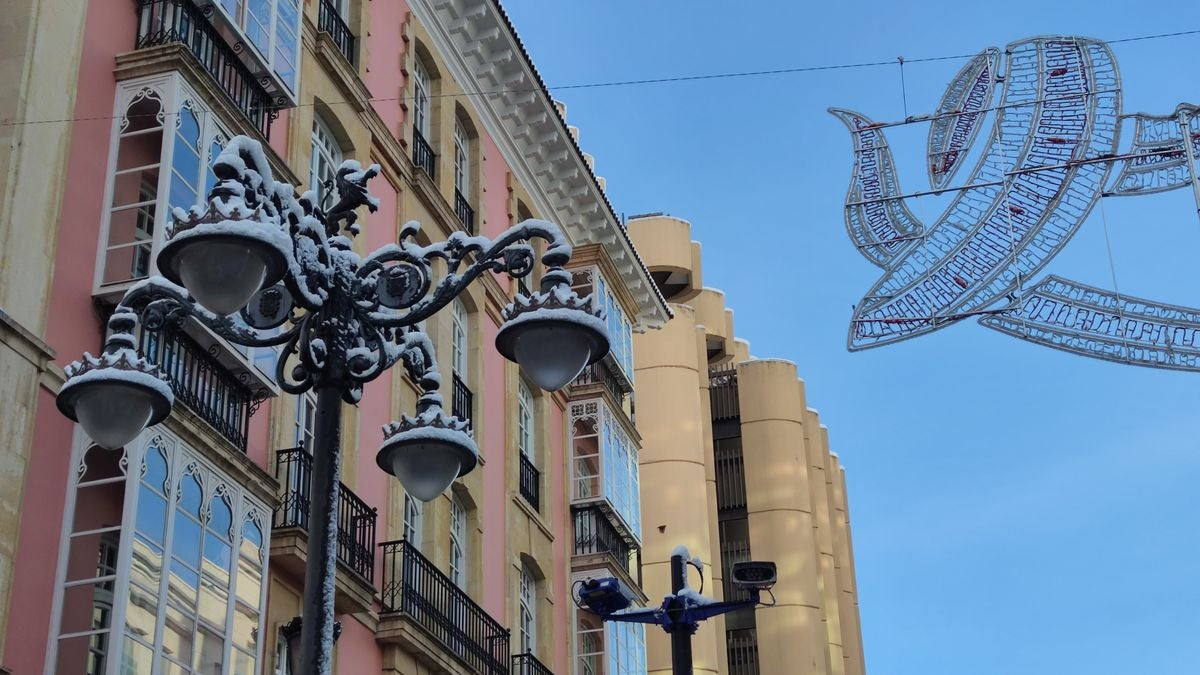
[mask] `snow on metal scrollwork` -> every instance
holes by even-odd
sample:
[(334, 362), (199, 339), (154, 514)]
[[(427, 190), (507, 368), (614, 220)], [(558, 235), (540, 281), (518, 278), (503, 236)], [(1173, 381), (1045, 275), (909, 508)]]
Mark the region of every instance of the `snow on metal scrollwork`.
[[(925, 334), (974, 316), (982, 325), (1028, 341), (1082, 355), (1129, 364), (1200, 371), (1200, 350), (1193, 310), (1112, 293), (1054, 276), (1032, 283), (1084, 223), (1101, 197), (1148, 194), (1192, 186), (1200, 208), (1200, 184), (1196, 179), (1196, 157), (1200, 152), (1200, 108), (1184, 103), (1171, 115), (1122, 114), (1121, 78), (1111, 48), (1100, 40), (1071, 36), (1043, 36), (1017, 41), (1005, 47), (1002, 72), (999, 49), (984, 50), (958, 72), (934, 114), (913, 116), (897, 122), (874, 122), (857, 112), (830, 109), (851, 131), (856, 156), (844, 214), (846, 228), (859, 251), (884, 271), (854, 309), (847, 343), (851, 351), (888, 345)], [(890, 126), (930, 122), (928, 159), (932, 191), (903, 193), (884, 130)], [(949, 192), (954, 196), (941, 215), (924, 223), (904, 206), (909, 198)], [(992, 128), (971, 171), (959, 172), (987, 118)], [(1134, 119), (1134, 139), (1128, 150), (1120, 150), (1121, 119)], [(955, 175), (967, 175), (959, 185), (950, 182)], [(992, 108), (993, 87), (1001, 90)]]

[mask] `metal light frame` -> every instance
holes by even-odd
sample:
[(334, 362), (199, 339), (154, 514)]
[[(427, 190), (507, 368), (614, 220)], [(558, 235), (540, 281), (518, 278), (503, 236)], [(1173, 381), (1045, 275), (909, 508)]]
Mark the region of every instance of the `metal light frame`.
[[(492, 239), (455, 232), (446, 241), (423, 247), (414, 241), (420, 225), (411, 221), (401, 228), (398, 240), (361, 258), (351, 247), (358, 230), (356, 209), (365, 206), (376, 212), (380, 202), (370, 195), (365, 184), (380, 171), (376, 164), (364, 170), (354, 161), (343, 162), (336, 175), (340, 200), (326, 211), (316, 204), (315, 194), (274, 181), (260, 143), (243, 135), (232, 138), (213, 166), (217, 181), (204, 205), (176, 210), (159, 263), (163, 273), (178, 282), (178, 261), (189, 247), (212, 241), (244, 241), (261, 256), (266, 269), (265, 283), (240, 313), (222, 317), (201, 306), (185, 288), (166, 278), (152, 277), (132, 286), (115, 309), (104, 354), (69, 365), (58, 407), (74, 420), (78, 389), (98, 383), (126, 386), (139, 379), (166, 380), (160, 370), (134, 351), (135, 316), (145, 330), (156, 331), (194, 319), (232, 343), (249, 347), (283, 347), (276, 365), (276, 381), (285, 393), (317, 392), (308, 554), (300, 636), (302, 672), (325, 675), (331, 672), (334, 620), (337, 513), (342, 403), (357, 404), (366, 384), (400, 362), (420, 389), (416, 413), (384, 428), (386, 438), (380, 461), (409, 435), (434, 435), (463, 455), (461, 475), (474, 467), (477, 454), (469, 423), (444, 412), (433, 344), (415, 326), (454, 300), (472, 281), (488, 271), (520, 278), (529, 274), (534, 264), (533, 238), (548, 243), (540, 261), (547, 267), (539, 292), (519, 298), (502, 312), (507, 324), (540, 325), (567, 332), (569, 338), (589, 341), (591, 364), (608, 353), (608, 339), (602, 310), (593, 310), (590, 296), (581, 298), (570, 289), (570, 274), (563, 269), (572, 251), (556, 224), (528, 219)], [(161, 422), (173, 401), (168, 388), (149, 386), (157, 394), (151, 423)], [(513, 332), (502, 329), (496, 343), (511, 359)], [(446, 272), (435, 280), (434, 262), (443, 262)]]

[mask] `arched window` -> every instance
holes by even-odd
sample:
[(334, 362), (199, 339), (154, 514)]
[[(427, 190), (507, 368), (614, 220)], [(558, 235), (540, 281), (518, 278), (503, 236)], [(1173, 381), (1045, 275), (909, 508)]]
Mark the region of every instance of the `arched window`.
[(454, 134), (454, 171), (455, 187), (459, 194), (469, 201), (470, 189), (471, 145), (469, 136), (461, 121), (456, 119)]
[(534, 653), (536, 649), (537, 635), (537, 621), (536, 578), (532, 572), (526, 565), (522, 563), (520, 576), (519, 599), (519, 636), (521, 653)]
[(163, 103), (156, 92), (146, 89), (139, 93), (129, 105), (120, 126), (109, 216), (108, 239), (106, 247), (102, 284), (145, 278), (149, 273), (155, 227), (159, 173), (163, 143)]
[(335, 175), (343, 160), (342, 153), (334, 135), (328, 126), (318, 116), (314, 116), (310, 165), (310, 188), (317, 193), (317, 205), (327, 208), (333, 205), (336, 199)]
[(468, 519), (468, 511), (459, 496), (451, 493), (450, 514), (450, 577), (454, 584), (465, 591), (467, 585), (468, 571), (467, 567), (468, 533), (467, 523)]

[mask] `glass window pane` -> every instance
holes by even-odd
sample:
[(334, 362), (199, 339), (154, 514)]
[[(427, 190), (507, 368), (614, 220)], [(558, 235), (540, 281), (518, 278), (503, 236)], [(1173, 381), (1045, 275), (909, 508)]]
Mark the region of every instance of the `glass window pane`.
[(155, 627), (157, 622), (158, 600), (157, 588), (153, 591), (147, 590), (133, 583), (130, 587), (129, 601), (126, 608), (126, 629), (128, 633), (150, 642), (155, 639)]
[[(118, 172), (122, 172), (138, 167), (153, 167), (156, 173), (161, 157), (162, 141), (163, 135), (161, 129), (136, 135), (124, 135), (118, 142), (117, 163), (114, 169)], [(128, 201), (118, 202), (114, 198), (114, 203), (129, 203)]]
[(121, 671), (122, 675), (144, 675), (151, 672), (153, 654), (151, 648), (140, 642), (126, 636), (124, 651), (122, 656)]
[(74, 633), (108, 628), (113, 604), (113, 593), (109, 582), (86, 583), (64, 589), (60, 633)]
[(214, 581), (205, 577), (201, 581), (201, 590), (199, 610), (199, 617), (215, 626), (223, 629), (225, 625), (228, 605), (228, 592)]
[(152, 96), (145, 96), (132, 103), (127, 110), (123, 122), (125, 126), (119, 132), (126, 135), (156, 127), (161, 127), (162, 122), (160, 118), (163, 112), (161, 102)]
[(195, 622), (191, 615), (168, 604), (163, 629), (163, 639), (162, 650), (163, 654), (184, 663), (191, 663), (192, 658), (193, 636), (195, 629)]
[(222, 537), (223, 539), (228, 540), (233, 536), (232, 524), (233, 520), (233, 514), (231, 505), (227, 497), (220, 495), (214, 495), (210, 505), (211, 513), (208, 528)]
[(148, 539), (161, 545), (165, 539), (166, 519), (166, 501), (143, 485), (140, 489), (138, 501), (136, 521), (136, 528), (139, 533), (146, 535)]
[(198, 632), (197, 639), (195, 668), (197, 675), (204, 674), (210, 674), (220, 675), (223, 671), (224, 642), (223, 637), (202, 626)]
[[(72, 536), (70, 540), (67, 564), (67, 581), (91, 579), (104, 576), (115, 575), (115, 554), (118, 544), (118, 532), (103, 533), (78, 536)], [(109, 562), (110, 552), (112, 558)]]
[(263, 536), (262, 531), (256, 523), (250, 519), (244, 520), (243, 537), (241, 548), (241, 553), (246, 556), (251, 557), (257, 560), (263, 543)]
[(232, 555), (232, 548), (221, 540), (211, 533), (207, 533), (204, 549), (203, 571), (223, 585), (228, 586)]
[(190, 675), (189, 671), (179, 664), (167, 658), (164, 658), (159, 661), (160, 666), (159, 675)]
[(163, 555), (163, 550), (140, 535), (136, 535), (133, 542), (131, 569), (131, 580), (149, 589), (153, 589), (156, 595), (160, 583)]
[(180, 488), (182, 492), (179, 502), (179, 507), (193, 516), (198, 519), (200, 518), (200, 510), (202, 502), (202, 489), (196, 476), (192, 474), (182, 477)]
[(240, 557), (238, 566), (239, 570), (236, 587), (238, 598), (250, 606), (257, 607), (261, 596), (261, 572), (256, 559), (252, 561)]
[(256, 658), (252, 655), (235, 649), (233, 652), (233, 664), (232, 675), (256, 675)]
[(172, 536), (173, 542), (173, 554), (176, 558), (185, 562), (193, 569), (199, 570), (201, 563), (201, 548), (202, 534), (200, 524), (181, 513), (177, 513), (175, 520), (174, 532)]
[(177, 604), (190, 608), (195, 608), (199, 582), (199, 574), (177, 561), (171, 561), (170, 576), (168, 584), (168, 598)]
[(235, 607), (232, 639), (234, 646), (253, 651), (257, 651), (258, 623), (258, 614), (256, 610), (239, 602)]
[[(95, 667), (102, 664), (103, 653), (98, 654), (94, 653), (92, 648), (95, 637), (107, 639), (107, 635), (93, 636), (86, 635), (58, 640), (57, 658), (55, 671), (59, 673), (77, 673), (90, 675), (103, 672)], [(99, 657), (101, 663), (96, 663)]]
[(148, 485), (160, 493), (165, 493), (167, 482), (169, 465), (164, 452), (162, 448), (153, 446), (147, 449), (143, 464), (143, 473), (142, 482)]

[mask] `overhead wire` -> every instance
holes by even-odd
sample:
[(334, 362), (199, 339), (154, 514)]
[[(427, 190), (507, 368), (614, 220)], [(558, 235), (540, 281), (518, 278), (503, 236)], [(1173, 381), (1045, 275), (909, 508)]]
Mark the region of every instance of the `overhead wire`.
[[(718, 80), (861, 69), (896, 65), (897, 60), (882, 60), (848, 63), (684, 75), (547, 86), (546, 91), (566, 91)], [(0, 127), (111, 120), (137, 116), (134, 114), (61, 118), (40, 120), (0, 121)], [(445, 98), (487, 96), (514, 93), (537, 93), (543, 91), (543, 87), (528, 87), (435, 94), (428, 98)], [(1200, 29), (1121, 38), (1105, 41), (1108, 45), (1195, 35), (1200, 35)], [(326, 105), (360, 104), (411, 101), (412, 96), (374, 97), (323, 102)], [(902, 63), (928, 63), (971, 58), (976, 54), (954, 54), (910, 59), (904, 58)], [(265, 108), (266, 113), (315, 106), (315, 101), (276, 108)], [(232, 105), (221, 104), (220, 109), (231, 109)], [(199, 111), (212, 113), (212, 109), (195, 108)]]

